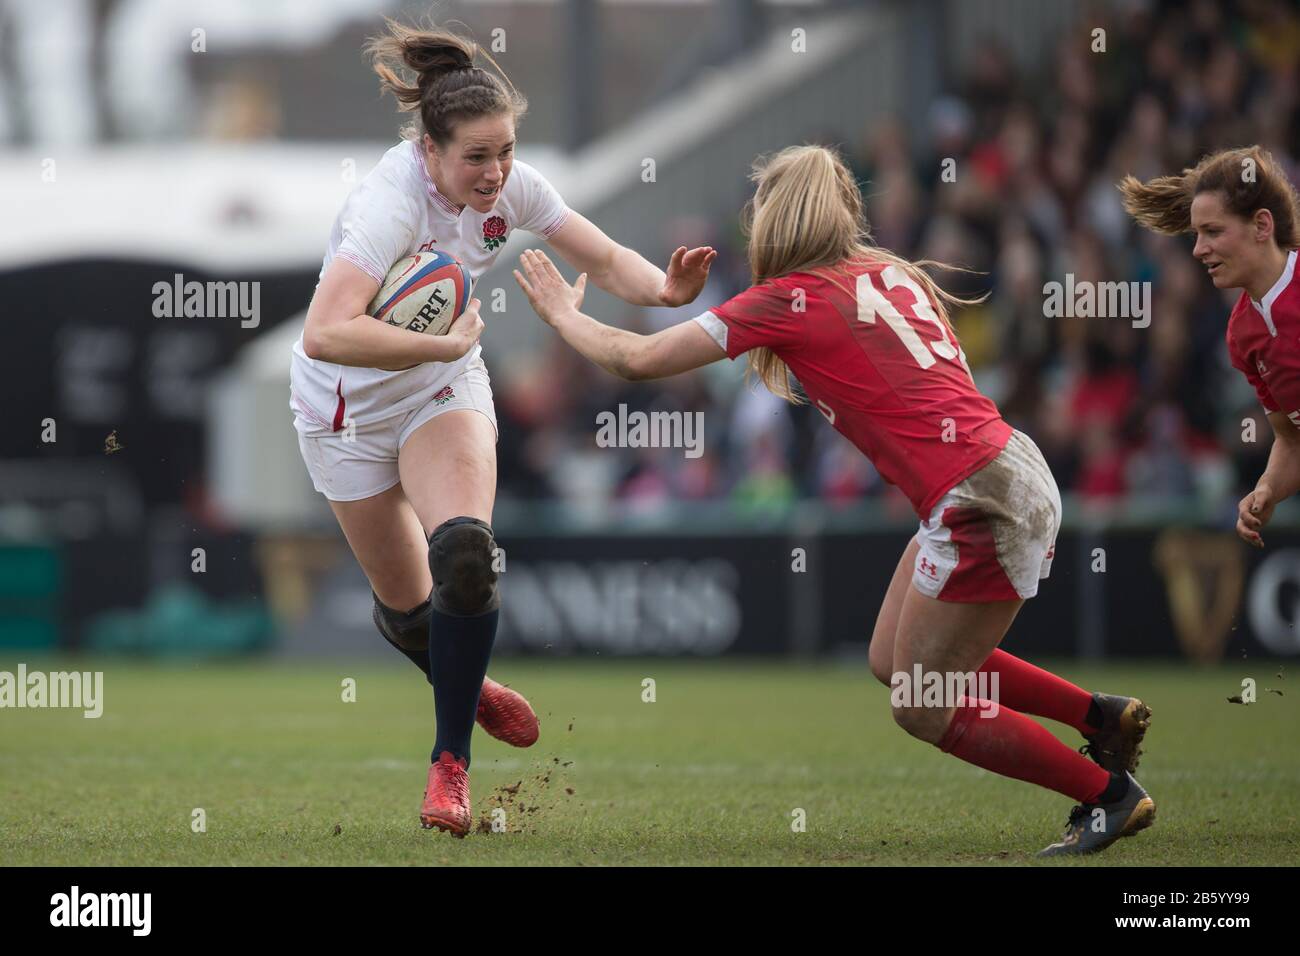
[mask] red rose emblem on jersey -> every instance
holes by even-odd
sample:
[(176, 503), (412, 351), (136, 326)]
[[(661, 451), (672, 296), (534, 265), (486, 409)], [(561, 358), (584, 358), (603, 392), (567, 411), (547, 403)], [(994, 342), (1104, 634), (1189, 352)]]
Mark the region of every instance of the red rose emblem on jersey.
[(506, 221), (500, 216), (493, 216), (483, 222), (483, 235), (484, 245), (489, 251), (493, 251), (503, 244), (508, 230)]

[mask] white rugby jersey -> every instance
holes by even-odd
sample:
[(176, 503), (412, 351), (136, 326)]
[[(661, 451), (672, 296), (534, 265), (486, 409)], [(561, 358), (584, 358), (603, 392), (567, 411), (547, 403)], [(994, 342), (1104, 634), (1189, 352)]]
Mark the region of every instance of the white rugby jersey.
[[(569, 210), (555, 189), (531, 166), (516, 159), (493, 210), (483, 214), (467, 206), (460, 210), (438, 191), (428, 173), (418, 141), (404, 141), (387, 151), (377, 166), (353, 189), (333, 225), (321, 271), (321, 278), (336, 256), (345, 259), (381, 283), (394, 262), (426, 250), (442, 250), (462, 261), (476, 282), (495, 261), (511, 230), (521, 229), (549, 239), (568, 219)], [(482, 352), (478, 344), (457, 362), (425, 363), (401, 372), (347, 366), (311, 359), (304, 353), (301, 335), (293, 347), (290, 406), (295, 412), (295, 426), (304, 433), (317, 434), (342, 430), (348, 420), (360, 425), (405, 413), (425, 403)]]

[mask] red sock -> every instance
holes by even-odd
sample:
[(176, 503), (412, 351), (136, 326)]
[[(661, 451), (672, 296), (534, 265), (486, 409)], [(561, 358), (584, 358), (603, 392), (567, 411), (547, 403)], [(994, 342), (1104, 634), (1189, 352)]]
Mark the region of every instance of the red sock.
[[(994, 710), (991, 702), (962, 697), (946, 735), (937, 743), (940, 749), (967, 762), (1002, 775), (1030, 782), (1069, 796), (1081, 803), (1094, 803), (1110, 782), (1110, 773), (1061, 742), (1049, 731), (1029, 718), (1001, 704)], [(991, 718), (981, 715), (995, 713)]]
[(1001, 704), (1020, 712), (1044, 717), (1064, 723), (1087, 735), (1099, 729), (1089, 724), (1087, 718), (1093, 695), (1068, 681), (999, 649), (995, 649), (980, 669), (984, 673), (998, 672), (998, 699)]

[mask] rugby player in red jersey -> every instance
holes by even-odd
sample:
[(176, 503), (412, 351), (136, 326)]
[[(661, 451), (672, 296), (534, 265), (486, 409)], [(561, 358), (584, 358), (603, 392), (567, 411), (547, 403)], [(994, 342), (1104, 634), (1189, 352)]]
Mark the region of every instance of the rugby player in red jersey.
[(1297, 248), (1300, 244), (1300, 198), (1280, 167), (1267, 151), (1255, 146), (1213, 153), (1179, 175), (1156, 178), (1145, 184), (1128, 175), (1119, 185), (1126, 209), (1141, 226), (1166, 235), (1195, 234), (1194, 256), (1205, 266), (1216, 289), (1243, 289), (1228, 319), (1226, 338), (1230, 361), (1254, 387), (1275, 434), (1266, 468), (1255, 488), (1238, 503), (1237, 534), (1252, 545), (1263, 548), (1262, 531), (1277, 503), (1300, 491), (1300, 283), (1297, 279)]
[[(792, 147), (755, 164), (756, 192), (748, 225), (752, 288), (695, 318), (647, 337), (606, 326), (580, 312), (586, 277), (569, 286), (542, 252), (526, 252), (515, 275), (537, 313), (580, 353), (616, 375), (633, 380), (669, 376), (744, 353), (769, 390), (793, 402), (790, 372), (821, 413), (909, 498), (922, 522), (896, 568), (876, 621), (869, 653), (873, 674), (890, 688), (894, 720), (908, 733), (976, 766), (1058, 791), (1077, 800), (1063, 839), (1042, 851), (1046, 854), (1094, 852), (1153, 823), (1156, 805), (1133, 777), (1150, 712), (1137, 698), (1093, 694), (997, 648), (1017, 613), (1048, 573), (1060, 520), (1060, 495), (1035, 443), (1003, 421), (995, 405), (976, 389), (944, 307), (962, 301), (941, 291), (922, 269), (870, 243), (856, 181), (836, 154), (819, 146)], [(1089, 761), (1025, 714), (1047, 717), (1073, 726), (1085, 736)], [(917, 673), (953, 687), (953, 676), (975, 675), (962, 694), (933, 699), (909, 684)], [(985, 700), (973, 688), (993, 685), (998, 691)]]

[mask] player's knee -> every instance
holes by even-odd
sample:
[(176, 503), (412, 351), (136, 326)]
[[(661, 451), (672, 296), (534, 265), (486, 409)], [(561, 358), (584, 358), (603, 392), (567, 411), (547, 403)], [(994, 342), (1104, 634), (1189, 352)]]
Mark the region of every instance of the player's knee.
[(869, 665), (872, 673), (878, 681), (886, 686), (892, 686), (892, 647), (889, 653), (879, 650), (877, 641), (873, 640), (869, 648)]
[(919, 706), (892, 706), (892, 712), (895, 723), (912, 736), (930, 743), (936, 743), (943, 737), (948, 721), (948, 712), (942, 708)]
[(442, 612), (460, 616), (473, 616), (497, 609), (500, 605), (497, 583), (498, 575), (495, 564), (495, 545), (490, 524), (471, 517), (457, 517), (448, 520), (436, 528), (430, 538), (428, 557), (434, 584), (432, 606)]
[(373, 619), (382, 636), (395, 646), (404, 651), (428, 651), (429, 632), (430, 600), (426, 600), (410, 611), (401, 612), (387, 606), (371, 591), (374, 600)]

